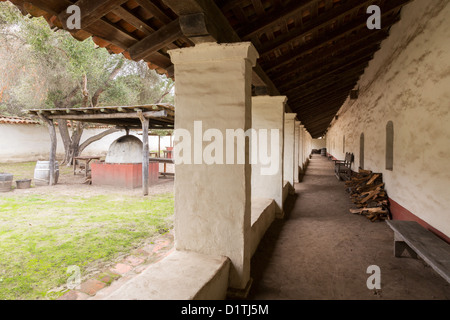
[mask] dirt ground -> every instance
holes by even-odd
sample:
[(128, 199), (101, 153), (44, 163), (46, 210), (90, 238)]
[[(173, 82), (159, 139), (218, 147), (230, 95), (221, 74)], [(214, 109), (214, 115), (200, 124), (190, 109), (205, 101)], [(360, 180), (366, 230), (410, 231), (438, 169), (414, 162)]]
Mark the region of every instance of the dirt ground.
[[(349, 213), (349, 208), (353, 207), (348, 195), (344, 189), (343, 183), (334, 178), (332, 162), (321, 156), (314, 156), (301, 184), (296, 184), (296, 194), (288, 200), (285, 220), (277, 220), (268, 230), (252, 260), (252, 276), (254, 280), (249, 299), (318, 300), (335, 300), (346, 299), (354, 300), (393, 299), (412, 300), (450, 299), (450, 285), (423, 261), (408, 257), (394, 258), (393, 253), (393, 232), (385, 222), (371, 222), (366, 217)], [(379, 266), (381, 273), (381, 290), (368, 289), (366, 282), (371, 274), (367, 274), (367, 268), (372, 265)]]
[[(102, 186), (86, 184), (84, 183), (86, 179), (84, 172), (77, 169), (75, 176), (72, 171), (68, 174), (68, 170), (64, 170), (64, 173), (60, 173), (58, 183), (53, 186), (37, 186), (27, 189), (14, 189), (12, 192), (0, 193), (0, 196), (4, 196), (24, 194), (36, 194), (43, 195), (48, 194), (74, 196), (94, 196), (108, 194), (118, 194), (136, 196), (142, 196), (142, 188), (131, 189), (127, 189), (111, 186)], [(149, 196), (171, 192), (173, 192), (173, 186), (174, 178), (169, 176), (166, 178), (160, 178), (156, 184), (150, 185), (149, 190)], [(172, 172), (172, 169), (168, 165), (167, 172)]]

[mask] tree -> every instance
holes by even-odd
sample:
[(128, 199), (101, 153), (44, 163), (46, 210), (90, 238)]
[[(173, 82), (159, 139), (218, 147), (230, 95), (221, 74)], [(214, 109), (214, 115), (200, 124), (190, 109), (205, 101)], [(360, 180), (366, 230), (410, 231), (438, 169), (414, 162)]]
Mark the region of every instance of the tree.
[[(38, 108), (59, 108), (92, 107), (104, 105), (129, 105), (173, 102), (173, 80), (157, 75), (154, 70), (150, 70), (145, 62), (136, 62), (125, 59), (122, 55), (112, 55), (102, 48), (98, 48), (90, 38), (80, 43), (65, 31), (52, 31), (43, 17), (30, 19), (23, 17), (16, 7), (8, 3), (0, 2), (0, 56), (4, 62), (0, 64), (2, 75), (0, 82), (0, 112), (20, 115), (23, 109)], [(58, 124), (65, 151), (64, 163), (71, 165), (74, 156), (78, 155), (91, 143), (117, 130), (111, 128), (80, 144), (85, 124), (73, 121), (69, 125), (67, 121), (58, 120)]]

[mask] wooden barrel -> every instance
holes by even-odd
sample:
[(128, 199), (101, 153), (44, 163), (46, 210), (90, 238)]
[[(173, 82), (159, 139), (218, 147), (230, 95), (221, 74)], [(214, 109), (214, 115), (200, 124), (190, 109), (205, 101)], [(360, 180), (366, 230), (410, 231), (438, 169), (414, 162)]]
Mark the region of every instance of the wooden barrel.
[[(50, 171), (49, 164), (50, 166), (50, 161), (37, 161), (34, 173), (34, 182), (36, 186), (50, 185), (49, 184), (49, 179)], [(55, 185), (58, 181), (59, 175), (59, 165), (57, 161), (55, 161), (55, 166), (54, 183)]]
[(0, 173), (0, 192), (6, 192), (11, 191), (11, 188), (13, 179), (13, 175), (8, 173)]

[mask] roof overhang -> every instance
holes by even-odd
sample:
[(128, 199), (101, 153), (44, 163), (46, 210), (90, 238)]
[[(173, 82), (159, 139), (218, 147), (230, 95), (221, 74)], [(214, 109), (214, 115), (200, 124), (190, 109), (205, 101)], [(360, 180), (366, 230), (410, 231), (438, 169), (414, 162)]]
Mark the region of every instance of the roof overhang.
[[(284, 95), (288, 97), (287, 112), (294, 112), (305, 127), (314, 138), (322, 137), (335, 115), (355, 87), (369, 62), (389, 33), (391, 26), (399, 21), (401, 8), (411, 0), (192, 0), (100, 0), (92, 1), (48, 0), (10, 0), (26, 14), (44, 17), (52, 28), (65, 29), (77, 39), (82, 40), (92, 37), (96, 44), (107, 49), (112, 53), (121, 53), (129, 59), (147, 61), (150, 68), (170, 77), (174, 77), (174, 69), (167, 50), (192, 46), (199, 43), (212, 41), (222, 43), (228, 42), (251, 41), (261, 56), (253, 73), (254, 94)], [(67, 7), (74, 4), (81, 8), (81, 30), (71, 30), (66, 27)], [(368, 30), (367, 23), (369, 16), (366, 8), (376, 4), (381, 10), (381, 29)]]

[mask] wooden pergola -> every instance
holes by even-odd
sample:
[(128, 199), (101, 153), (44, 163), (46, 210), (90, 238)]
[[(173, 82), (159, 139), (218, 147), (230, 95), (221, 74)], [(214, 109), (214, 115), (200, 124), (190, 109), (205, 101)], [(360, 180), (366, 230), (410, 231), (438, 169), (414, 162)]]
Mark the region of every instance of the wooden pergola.
[(154, 104), (152, 105), (130, 106), (119, 106), (88, 108), (40, 109), (32, 109), (27, 111), (30, 115), (40, 117), (48, 126), (51, 139), (50, 160), (50, 172), (49, 183), (51, 186), (54, 182), (54, 177), (57, 141), (55, 126), (55, 121), (76, 121), (92, 123), (98, 123), (115, 126), (119, 128), (127, 130), (132, 129), (142, 129), (143, 150), (142, 169), (142, 183), (143, 195), (148, 195), (149, 159), (149, 152), (148, 133), (149, 130), (158, 129), (173, 129), (174, 125), (175, 111), (173, 106), (169, 104)]

